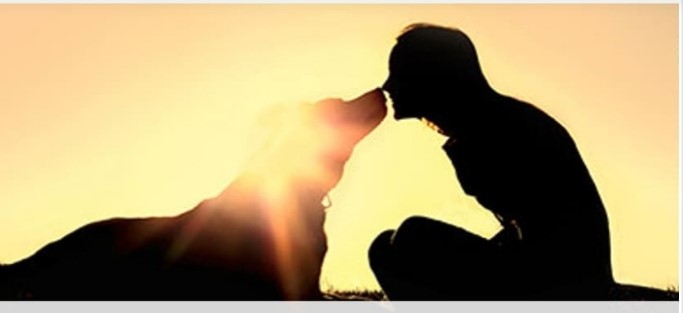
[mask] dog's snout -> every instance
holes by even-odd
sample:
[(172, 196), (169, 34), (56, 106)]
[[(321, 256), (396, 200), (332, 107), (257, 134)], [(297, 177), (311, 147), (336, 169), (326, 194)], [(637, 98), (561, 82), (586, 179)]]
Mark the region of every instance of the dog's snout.
[(382, 89), (378, 87), (348, 102), (372, 102), (381, 104), (385, 104), (386, 102), (386, 98), (384, 94)]

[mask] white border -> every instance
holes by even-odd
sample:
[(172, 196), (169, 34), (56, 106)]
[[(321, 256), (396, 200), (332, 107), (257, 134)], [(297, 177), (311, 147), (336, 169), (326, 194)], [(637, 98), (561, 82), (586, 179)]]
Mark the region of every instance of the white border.
[[(599, 1), (585, 0), (557, 0), (550, 3), (546, 0), (527, 0), (522, 2), (514, 0), (480, 1), (472, 0), (464, 1), (442, 0), (428, 0), (423, 1), (417, 0), (351, 0), (322, 2), (318, 0), (300, 0), (296, 1), (276, 0), (256, 0), (252, 1), (236, 0), (231, 1), (221, 0), (205, 0), (199, 1), (177, 0), (149, 0), (141, 1), (131, 0), (103, 1), (81, 0), (64, 2), (66, 1), (52, 0), (32, 1), (7, 1), (7, 3), (36, 3), (51, 4), (58, 3), (91, 4), (196, 4), (267, 4), (677, 4), (681, 1), (675, 0), (651, 0), (647, 1), (637, 0), (603, 0)], [(0, 2), (5, 4), (5, 0)]]

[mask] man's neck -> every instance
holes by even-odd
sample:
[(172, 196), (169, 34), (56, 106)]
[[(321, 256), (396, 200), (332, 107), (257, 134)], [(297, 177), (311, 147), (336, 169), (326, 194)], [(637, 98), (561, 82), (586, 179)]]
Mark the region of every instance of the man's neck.
[(498, 102), (494, 101), (495, 93), (485, 95), (481, 95), (475, 98), (468, 98), (466, 103), (461, 103), (462, 107), (466, 108), (457, 113), (446, 114), (441, 116), (443, 120), (439, 126), (448, 137), (460, 139), (476, 137), (496, 127), (496, 122), (499, 111)]

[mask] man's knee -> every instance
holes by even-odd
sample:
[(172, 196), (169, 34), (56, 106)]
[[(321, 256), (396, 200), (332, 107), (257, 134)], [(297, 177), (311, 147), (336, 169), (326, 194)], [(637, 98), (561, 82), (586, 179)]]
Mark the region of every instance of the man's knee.
[(425, 217), (419, 216), (412, 216), (402, 222), (396, 231), (394, 238), (396, 244), (403, 246), (411, 246), (414, 244), (418, 244), (418, 245), (426, 243), (425, 241), (430, 241), (435, 238), (430, 238), (435, 225), (441, 222)]
[(420, 216), (414, 216), (407, 219), (399, 226), (394, 237), (393, 243), (399, 250), (421, 251), (425, 250), (428, 251), (445, 249), (450, 248), (456, 249), (461, 248), (460, 242), (482, 239), (471, 233), (459, 227), (437, 220)]
[(408, 234), (421, 231), (427, 229), (436, 224), (439, 224), (443, 222), (426, 217), (420, 216), (411, 216), (402, 222), (397, 231)]
[(386, 266), (391, 254), (391, 242), (395, 233), (395, 230), (386, 230), (378, 235), (373, 241), (368, 251), (368, 256), (370, 265), (372, 270), (375, 271)]

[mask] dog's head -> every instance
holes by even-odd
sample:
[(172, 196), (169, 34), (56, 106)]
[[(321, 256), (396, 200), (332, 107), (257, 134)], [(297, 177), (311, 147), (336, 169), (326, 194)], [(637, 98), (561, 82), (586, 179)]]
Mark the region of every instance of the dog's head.
[(364, 94), (357, 98), (349, 101), (344, 101), (340, 99), (328, 99), (317, 102), (308, 108), (304, 116), (312, 126), (311, 141), (307, 144), (312, 148), (318, 151), (314, 152), (315, 158), (312, 162), (318, 162), (321, 167), (317, 169), (318, 173), (324, 175), (319, 178), (320, 187), (326, 191), (334, 187), (341, 178), (344, 165), (348, 160), (357, 144), (379, 125), (386, 116), (387, 112), (385, 97), (379, 88)]
[(326, 99), (318, 102), (310, 106), (307, 117), (314, 123), (319, 124), (313, 127), (319, 127), (329, 131), (328, 135), (339, 141), (338, 146), (353, 148), (357, 143), (379, 125), (381, 121), (385, 118), (387, 112), (386, 103), (386, 99), (380, 89), (376, 89), (362, 95), (355, 99), (348, 101), (344, 101), (340, 99)]
[(378, 126), (387, 114), (386, 99), (380, 89), (375, 89), (349, 101), (338, 99), (327, 99), (279, 111), (270, 116), (267, 126), (269, 130), (264, 141), (254, 155), (247, 170), (251, 177), (259, 180), (258, 184), (271, 183), (280, 185), (273, 188), (277, 190), (286, 190), (290, 195), (294, 188), (298, 192), (314, 199), (321, 198), (336, 185), (342, 177), (344, 165), (350, 157), (355, 146), (374, 129)]

